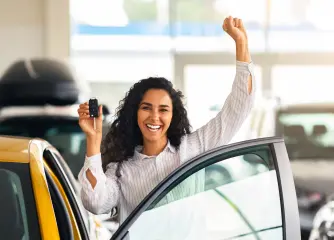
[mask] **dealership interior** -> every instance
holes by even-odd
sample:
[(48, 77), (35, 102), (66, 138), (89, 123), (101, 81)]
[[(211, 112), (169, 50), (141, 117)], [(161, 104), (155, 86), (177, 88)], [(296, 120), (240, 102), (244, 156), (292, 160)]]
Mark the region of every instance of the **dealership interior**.
[[(0, 235), (8, 239), (101, 239), (190, 240), (194, 239), (220, 240), (224, 239), (245, 240), (334, 240), (334, 95), (331, 80), (334, 76), (334, 21), (333, 0), (72, 0), (1, 0), (0, 5), (0, 177), (0, 212)], [(164, 134), (180, 164), (160, 176), (159, 169), (164, 152), (135, 161), (124, 161), (123, 175), (102, 168), (101, 159), (87, 158), (89, 140), (77, 111), (81, 104), (95, 97), (103, 107), (102, 136), (109, 140), (116, 128), (131, 137), (130, 131), (121, 128), (121, 114), (130, 90), (139, 81), (150, 77), (167, 79), (184, 94), (183, 102), (191, 128), (188, 138), (182, 138), (175, 149), (168, 131)], [(242, 65), (237, 57), (238, 44), (223, 28), (224, 20), (230, 16), (242, 20), (251, 61)], [(250, 93), (253, 105), (241, 123), (231, 120), (249, 102), (241, 102), (237, 97), (243, 90), (237, 85), (242, 76), (251, 76), (255, 96)], [(92, 181), (82, 171), (99, 168), (101, 177), (90, 190), (82, 185), (83, 181)], [(230, 139), (209, 145), (217, 133), (228, 134), (237, 124), (237, 129)], [(148, 183), (141, 182), (145, 191), (141, 193), (132, 181), (141, 175)], [(135, 120), (132, 129), (139, 130), (139, 108), (132, 104)], [(146, 161), (154, 161), (153, 167), (144, 174), (138, 167)], [(221, 128), (209, 129), (220, 116)], [(143, 196), (133, 206), (130, 188), (133, 195)], [(94, 205), (101, 208), (107, 204), (108, 211), (92, 211)], [(113, 145), (128, 145), (126, 141), (115, 139)], [(189, 139), (197, 137), (201, 151)], [(96, 197), (87, 205), (87, 192)], [(101, 203), (104, 195), (109, 195), (108, 202)], [(182, 162), (183, 156), (191, 156), (191, 160)], [(140, 143), (146, 146), (143, 131)], [(212, 137), (205, 136), (208, 130), (213, 131)], [(137, 154), (137, 148), (129, 153)]]

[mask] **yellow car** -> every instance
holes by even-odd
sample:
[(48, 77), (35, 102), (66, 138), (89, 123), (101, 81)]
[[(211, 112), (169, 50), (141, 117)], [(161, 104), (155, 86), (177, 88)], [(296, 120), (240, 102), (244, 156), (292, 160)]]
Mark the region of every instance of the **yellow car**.
[(88, 213), (83, 207), (78, 199), (77, 194), (78, 190), (73, 183), (74, 178), (58, 151), (47, 142), (41, 139), (34, 139), (4, 136), (0, 136), (0, 231), (1, 239), (31, 239), (35, 240), (42, 239), (62, 240), (93, 239), (107, 239), (111, 236), (102, 236), (108, 232), (103, 232), (103, 228), (93, 215)]

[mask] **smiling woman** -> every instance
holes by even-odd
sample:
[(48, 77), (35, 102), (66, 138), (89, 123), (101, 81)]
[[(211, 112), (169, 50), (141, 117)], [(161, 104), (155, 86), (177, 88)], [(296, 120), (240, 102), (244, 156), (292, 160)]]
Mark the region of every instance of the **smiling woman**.
[[(236, 46), (236, 73), (232, 88), (224, 105), (215, 118), (197, 130), (191, 133), (187, 112), (182, 102), (183, 94), (174, 88), (171, 82), (161, 77), (152, 77), (141, 80), (133, 85), (120, 103), (114, 120), (101, 145), (102, 137), (102, 107), (100, 107), (100, 116), (95, 119), (90, 118), (88, 104), (83, 102), (78, 109), (80, 126), (86, 135), (87, 141), (87, 148), (85, 162), (79, 174), (79, 180), (82, 186), (82, 192), (81, 196), (84, 206), (90, 211), (96, 214), (107, 213), (113, 208), (118, 208), (120, 224), (124, 221), (140, 202), (164, 179), (173, 171), (181, 165), (196, 156), (214, 148), (228, 143), (239, 129), (251, 110), (255, 96), (255, 85), (253, 85), (253, 66), (248, 50), (248, 44), (246, 32), (240, 19), (229, 17), (224, 20), (223, 29), (234, 39)], [(195, 174), (191, 183), (183, 192), (177, 193), (181, 196), (194, 194), (204, 189), (205, 174)], [(94, 120), (97, 124), (94, 129)]]
[[(143, 153), (147, 155), (156, 155), (163, 150), (167, 143), (167, 131), (171, 123), (173, 114), (172, 101), (167, 91), (160, 89), (149, 89), (145, 94), (138, 110), (138, 125), (143, 135), (144, 141), (154, 142), (159, 144), (155, 149), (159, 152), (148, 152), (149, 149), (143, 148)], [(157, 140), (161, 139), (161, 141)]]

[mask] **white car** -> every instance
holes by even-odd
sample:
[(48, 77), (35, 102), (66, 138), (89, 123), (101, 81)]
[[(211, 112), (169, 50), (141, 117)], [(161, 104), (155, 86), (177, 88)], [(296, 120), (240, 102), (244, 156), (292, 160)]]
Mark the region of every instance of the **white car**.
[[(224, 146), (204, 153), (187, 162), (173, 172), (156, 187), (138, 206), (120, 226), (111, 239), (115, 240), (128, 239), (135, 240), (139, 239), (152, 240), (182, 240), (187, 239), (198, 240), (202, 239), (213, 240), (232, 239), (236, 240), (259, 239), (282, 240), (301, 240), (299, 216), (294, 183), (288, 157), (283, 139), (277, 138), (266, 138), (264, 139), (253, 139)], [(229, 183), (213, 186), (207, 186), (205, 179), (205, 172), (210, 166), (224, 162), (238, 167), (240, 158), (249, 161), (260, 161), (268, 168), (249, 176), (248, 172), (242, 177)]]

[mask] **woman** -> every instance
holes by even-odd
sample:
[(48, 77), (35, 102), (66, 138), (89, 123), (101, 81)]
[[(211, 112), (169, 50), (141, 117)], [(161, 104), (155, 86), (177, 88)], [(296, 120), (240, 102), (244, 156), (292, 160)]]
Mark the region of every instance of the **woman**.
[(100, 116), (96, 120), (96, 128), (94, 129), (93, 121), (89, 116), (88, 103), (81, 104), (78, 110), (80, 118), (79, 123), (87, 138), (87, 151), (84, 165), (79, 175), (79, 180), (82, 186), (82, 200), (86, 209), (96, 214), (108, 213), (113, 207), (119, 206), (120, 224), (150, 191), (173, 170), (189, 159), (203, 152), (218, 146), (228, 143), (239, 129), (250, 111), (254, 102), (253, 67), (248, 50), (248, 44), (246, 32), (240, 19), (230, 17), (225, 19), (223, 29), (234, 39), (236, 46), (236, 57), (237, 63), (235, 80), (230, 93), (220, 113), (203, 127), (190, 134), (190, 127), (186, 111), (182, 103), (182, 94), (174, 89), (169, 81), (163, 78), (150, 78), (139, 81), (129, 91), (118, 109), (117, 116), (103, 142), (102, 153), (100, 151), (102, 136), (102, 108), (100, 107)]

